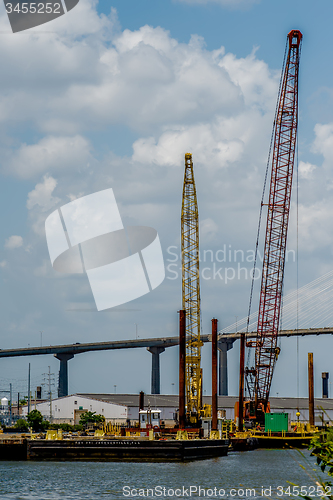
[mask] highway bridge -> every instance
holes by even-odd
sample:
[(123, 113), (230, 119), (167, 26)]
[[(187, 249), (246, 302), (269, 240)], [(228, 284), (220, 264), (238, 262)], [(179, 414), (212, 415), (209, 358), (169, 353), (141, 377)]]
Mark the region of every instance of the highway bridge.
[[(44, 355), (53, 354), (60, 362), (58, 396), (60, 397), (68, 395), (68, 361), (78, 354), (87, 352), (108, 350), (142, 348), (146, 348), (152, 355), (151, 386), (151, 394), (160, 394), (160, 354), (164, 352), (166, 348), (178, 345), (179, 341), (179, 337), (164, 337), (160, 338), (155, 338), (87, 343), (80, 343), (48, 346), (11, 349), (6, 349), (0, 350), (0, 358), (39, 355)], [(228, 395), (227, 364), (227, 351), (231, 349), (235, 341), (242, 335), (238, 332), (236, 333), (230, 333), (220, 334), (218, 339), (219, 357), (219, 395)], [(304, 336), (313, 335), (333, 335), (333, 327), (331, 328), (323, 328), (288, 330), (284, 330), (279, 333), (280, 337)], [(211, 334), (202, 334), (201, 338), (204, 343), (211, 341)], [(250, 332), (245, 335), (248, 339), (256, 337), (256, 332)]]

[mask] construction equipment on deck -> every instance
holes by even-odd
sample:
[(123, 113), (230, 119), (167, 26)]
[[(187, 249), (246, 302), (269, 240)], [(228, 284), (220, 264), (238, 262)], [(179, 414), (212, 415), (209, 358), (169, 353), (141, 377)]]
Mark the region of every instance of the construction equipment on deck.
[(187, 425), (198, 427), (200, 423), (202, 392), (201, 347), (203, 344), (200, 338), (200, 293), (199, 270), (199, 223), (197, 199), (193, 168), (192, 154), (187, 153), (185, 156), (185, 169), (183, 191), (181, 219), (181, 241), (182, 263), (182, 309), (186, 311), (186, 417)]
[(293, 30), (288, 34), (287, 41), (288, 47), (283, 76), (281, 82), (273, 130), (274, 136), (270, 185), (264, 253), (256, 340), (247, 342), (246, 346), (255, 349), (255, 366), (245, 369), (246, 384), (251, 400), (244, 403), (245, 413), (245, 418), (253, 418), (256, 422), (265, 423), (265, 413), (269, 411), (269, 395), (275, 363), (280, 350), (277, 344), (278, 334), (280, 327), (280, 320), (288, 224), (297, 134), (298, 114), (298, 86), (299, 64), (302, 34), (299, 30)]

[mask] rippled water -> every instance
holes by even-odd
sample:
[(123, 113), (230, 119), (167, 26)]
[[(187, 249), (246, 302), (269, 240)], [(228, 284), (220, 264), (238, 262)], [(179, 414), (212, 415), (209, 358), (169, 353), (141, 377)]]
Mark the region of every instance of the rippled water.
[[(256, 450), (251, 452), (231, 453), (227, 456), (216, 459), (186, 463), (120, 463), (110, 462), (106, 463), (86, 462), (0, 462), (0, 500), (87, 500), (139, 498), (208, 498), (221, 498), (225, 490), (224, 498), (262, 498), (261, 489), (272, 486), (271, 498), (283, 497), (277, 495), (277, 486), (289, 487), (287, 481), (309, 488), (315, 482), (308, 476), (316, 474), (312, 469), (318, 470), (307, 451), (302, 451), (307, 458), (307, 463), (296, 450)], [(248, 492), (247, 497), (245, 490), (255, 488), (255, 494)], [(295, 498), (286, 494), (283, 498)], [(299, 464), (305, 465), (305, 471)], [(203, 488), (199, 496), (199, 487)], [(147, 492), (147, 488), (154, 491)]]

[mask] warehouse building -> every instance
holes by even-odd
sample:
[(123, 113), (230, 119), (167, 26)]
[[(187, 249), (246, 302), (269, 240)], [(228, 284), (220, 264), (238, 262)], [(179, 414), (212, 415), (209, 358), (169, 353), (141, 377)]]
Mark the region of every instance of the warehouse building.
[[(105, 417), (106, 422), (119, 423), (126, 423), (127, 419), (127, 407), (122, 405), (102, 400), (95, 398), (85, 397), (78, 395), (72, 395), (52, 400), (52, 423), (61, 423), (78, 424), (80, 419), (81, 414), (87, 411), (94, 412)], [(50, 401), (45, 401), (35, 404), (37, 405), (32, 404), (32, 409), (36, 408), (42, 414), (45, 419), (50, 421)], [(27, 414), (28, 410), (27, 406), (22, 408), (22, 415), (24, 418)]]
[[(79, 422), (80, 416), (84, 411), (91, 411), (104, 416), (107, 422), (135, 425), (139, 417), (139, 394), (105, 394), (81, 393), (52, 400), (52, 422), (57, 423), (66, 423), (75, 424)], [(178, 410), (178, 395), (144, 395), (144, 408), (157, 409), (161, 411), (161, 420), (168, 426), (173, 426)], [(270, 398), (271, 412), (285, 412), (289, 414), (291, 422), (297, 420), (296, 413), (298, 407), (300, 412), (300, 422), (308, 422), (308, 398)], [(319, 399), (315, 400), (315, 425), (321, 425), (324, 420), (324, 423), (333, 422), (333, 399)], [(231, 396), (218, 396), (218, 408), (220, 416), (227, 419), (234, 419), (234, 405), (239, 398)], [(50, 404), (47, 400), (36, 404), (37, 408), (47, 420), (50, 420)], [(203, 396), (203, 404), (211, 405), (211, 396)], [(26, 416), (28, 407), (22, 407), (22, 415)], [(33, 409), (36, 405), (31, 404)]]
[[(289, 414), (292, 422), (297, 420), (296, 413), (298, 408), (300, 412), (300, 422), (308, 422), (309, 417), (308, 406), (308, 398), (284, 398), (270, 397), (271, 412), (285, 412)], [(161, 420), (165, 421), (166, 425), (173, 425), (175, 416), (178, 410), (178, 395), (149, 395), (145, 394), (144, 398), (145, 404), (145, 408), (149, 407), (161, 410)], [(128, 411), (128, 419), (134, 421), (138, 421), (139, 401), (139, 394), (79, 394), (83, 397), (95, 398), (112, 403), (126, 406)], [(314, 406), (315, 410), (315, 425), (321, 426), (323, 421), (333, 423), (333, 399), (323, 398), (316, 398)], [(234, 419), (234, 407), (239, 398), (232, 396), (218, 396), (218, 408), (221, 417), (228, 419)], [(211, 405), (211, 396), (203, 396), (203, 404)]]

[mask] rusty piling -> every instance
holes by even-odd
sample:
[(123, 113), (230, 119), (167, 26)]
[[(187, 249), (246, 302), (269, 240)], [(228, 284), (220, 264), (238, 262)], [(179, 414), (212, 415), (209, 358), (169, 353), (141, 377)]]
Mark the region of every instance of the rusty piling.
[(186, 350), (186, 310), (180, 310), (179, 313), (179, 426), (180, 430), (185, 428), (185, 372)]
[(245, 333), (241, 333), (240, 354), (240, 364), (239, 387), (239, 393), (238, 416), (238, 429), (241, 433), (243, 430), (243, 417), (244, 395), (244, 378), (245, 356)]
[(217, 414), (218, 408), (218, 384), (217, 361), (218, 352), (217, 341), (217, 332), (218, 320), (214, 318), (212, 321), (212, 430), (217, 430), (218, 428)]
[(309, 422), (310, 426), (314, 426), (314, 386), (313, 365), (313, 353), (308, 353), (308, 372), (309, 394)]

